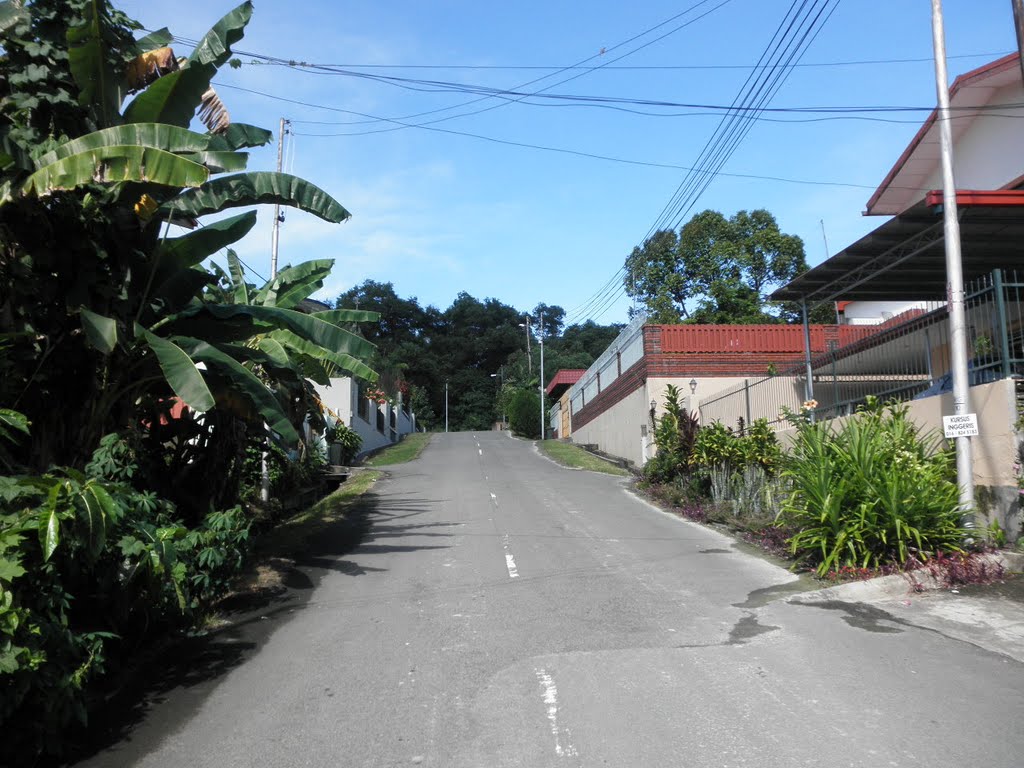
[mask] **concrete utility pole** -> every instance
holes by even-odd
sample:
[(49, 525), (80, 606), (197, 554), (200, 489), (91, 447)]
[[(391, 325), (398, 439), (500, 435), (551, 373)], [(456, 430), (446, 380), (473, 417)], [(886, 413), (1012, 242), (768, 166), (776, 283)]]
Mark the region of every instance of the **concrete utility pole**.
[[(279, 204), (275, 204), (272, 234), (272, 245), (270, 275), (271, 282), (275, 279), (277, 275), (280, 224), (282, 219)], [(261, 498), (262, 502), (268, 502), (270, 497), (270, 487), (269, 470), (267, 462), (268, 452), (264, 450), (261, 456)], [(290, 122), (282, 117), (279, 124), (279, 136), (277, 154), (276, 169), (279, 174), (282, 170), (283, 143), (286, 126)]]
[(539, 318), (540, 322), (538, 330), (540, 353), (540, 381), (539, 385), (540, 415), (540, 430), (541, 440), (545, 440), (546, 428), (546, 416), (544, 404), (545, 397), (544, 380), (544, 349), (543, 345), (544, 337), (544, 331), (543, 322), (544, 316), (542, 311)]
[(1022, 77), (1024, 77), (1024, 0), (1011, 0), (1013, 11), (1015, 28), (1018, 47), (1018, 51), (1021, 55), (1019, 63), (1022, 73)]
[[(275, 203), (274, 212), (274, 218), (272, 234), (272, 246), (270, 276), (271, 280), (275, 279), (277, 275), (279, 240), (280, 225), (283, 219), (280, 210), (280, 205)], [(281, 174), (282, 169), (284, 137), (291, 122), (282, 117), (279, 124), (279, 136), (277, 152), (276, 171)]]
[(519, 324), (521, 328), (524, 327), (526, 335), (526, 342), (528, 361), (528, 376), (532, 377), (532, 356), (530, 348), (530, 336), (529, 325), (531, 317), (527, 314), (526, 316), (526, 323)]
[[(953, 388), (954, 416), (970, 414), (966, 327), (960, 234), (953, 167), (953, 152), (950, 119), (950, 107), (942, 6), (941, 0), (932, 0), (932, 23), (936, 85), (938, 101), (937, 118), (940, 135), (940, 150), (943, 186), (944, 237)], [(974, 527), (974, 492), (972, 448), (969, 436), (955, 437), (956, 459), (961, 511), (966, 527)]]
[(445, 383), (445, 431), (447, 434), (449, 430), (448, 405), (448, 380)]

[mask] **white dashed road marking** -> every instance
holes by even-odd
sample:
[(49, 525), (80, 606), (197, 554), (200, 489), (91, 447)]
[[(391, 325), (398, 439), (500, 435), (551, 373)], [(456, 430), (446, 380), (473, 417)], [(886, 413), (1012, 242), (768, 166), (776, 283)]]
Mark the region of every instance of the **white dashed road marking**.
[(510, 578), (518, 578), (518, 570), (513, 555), (510, 550), (508, 534), (503, 537), (503, 544), (505, 552), (505, 556), (506, 564)]
[(555, 751), (558, 756), (577, 756), (578, 752), (570, 742), (571, 735), (568, 729), (560, 726), (558, 722), (558, 691), (552, 676), (544, 668), (536, 669), (536, 674), (543, 690), (543, 701), (546, 706), (546, 713), (555, 742)]

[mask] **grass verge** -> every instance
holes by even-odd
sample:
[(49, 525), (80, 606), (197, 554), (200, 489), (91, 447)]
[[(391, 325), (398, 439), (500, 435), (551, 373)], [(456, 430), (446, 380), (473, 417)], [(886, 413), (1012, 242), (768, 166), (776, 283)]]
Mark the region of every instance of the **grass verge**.
[(630, 473), (625, 469), (598, 457), (574, 445), (556, 440), (538, 441), (539, 448), (549, 457), (561, 465), (572, 468), (598, 472), (619, 476), (626, 476)]
[(413, 433), (404, 437), (398, 444), (391, 446), (376, 454), (366, 461), (365, 465), (373, 467), (390, 465), (408, 462), (418, 457), (432, 438), (430, 433)]
[(355, 473), (335, 491), (301, 512), (285, 520), (260, 537), (253, 548), (256, 559), (267, 556), (286, 556), (301, 552), (307, 548), (311, 540), (327, 527), (343, 521), (348, 518), (362, 495), (383, 475), (380, 471), (363, 471)]

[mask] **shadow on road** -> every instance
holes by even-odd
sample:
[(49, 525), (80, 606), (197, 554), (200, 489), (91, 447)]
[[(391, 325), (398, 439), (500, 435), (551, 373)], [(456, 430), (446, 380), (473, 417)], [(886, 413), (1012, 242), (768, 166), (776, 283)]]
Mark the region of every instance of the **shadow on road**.
[[(438, 538), (451, 535), (444, 530), (455, 523), (418, 524), (401, 522), (426, 512), (433, 500), (368, 492), (343, 515), (317, 530), (301, 551), (273, 551), (272, 545), (263, 551), (258, 564), (266, 573), (276, 574), (269, 585), (260, 585), (228, 596), (218, 606), (215, 627), (200, 634), (173, 638), (142, 655), (114, 684), (69, 758), (40, 765), (56, 766), (88, 766), (131, 765), (184, 725), (196, 712), (225, 676), (254, 656), (273, 633), (305, 608), (322, 579), (332, 572), (355, 576), (387, 570), (355, 561), (361, 555), (369, 556), (443, 548)], [(416, 544), (417, 537), (429, 537), (430, 543)]]

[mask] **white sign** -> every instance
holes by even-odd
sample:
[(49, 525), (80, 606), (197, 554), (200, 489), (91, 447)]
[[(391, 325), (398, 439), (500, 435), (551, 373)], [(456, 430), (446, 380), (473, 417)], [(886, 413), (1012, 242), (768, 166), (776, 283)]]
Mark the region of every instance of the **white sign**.
[(976, 414), (971, 413), (962, 415), (944, 416), (943, 423), (945, 438), (950, 439), (960, 437), (979, 436), (979, 431)]

